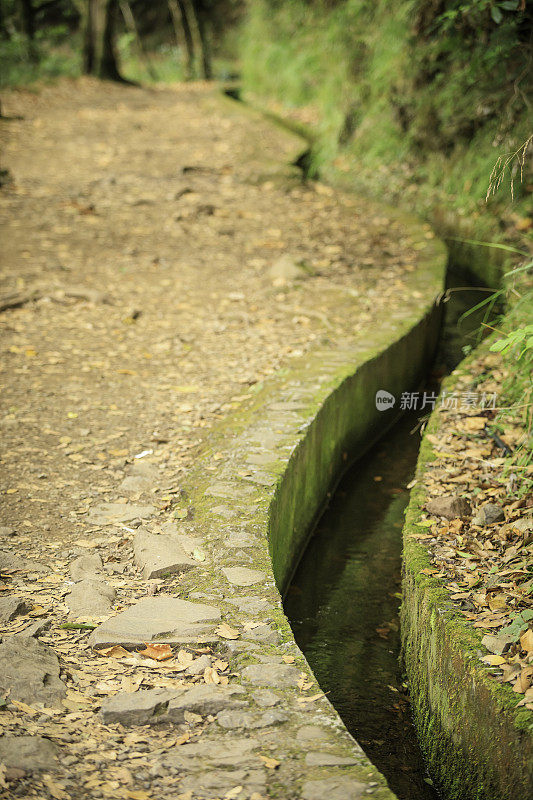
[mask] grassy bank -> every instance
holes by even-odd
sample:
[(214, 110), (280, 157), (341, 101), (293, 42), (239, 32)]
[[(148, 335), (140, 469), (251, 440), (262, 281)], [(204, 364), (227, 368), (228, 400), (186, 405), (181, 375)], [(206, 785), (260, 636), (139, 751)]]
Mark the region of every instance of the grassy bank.
[[(330, 174), (358, 192), (406, 206), (429, 219), (442, 236), (497, 241), (519, 239), (532, 223), (528, 215), (533, 187), (526, 157), (524, 180), (520, 181), (518, 158), (513, 159), (496, 193), (485, 202), (491, 172), (499, 156), (517, 152), (531, 133), (531, 13), (484, 0), (436, 3), (426, 0), (318, 2), (254, 0), (241, 38), (244, 92), (311, 126), (316, 136), (312, 165), (324, 175)], [(484, 249), (473, 271), (495, 285), (501, 258)], [(514, 173), (514, 201), (510, 195), (510, 179)], [(459, 261), (463, 248), (455, 247)]]

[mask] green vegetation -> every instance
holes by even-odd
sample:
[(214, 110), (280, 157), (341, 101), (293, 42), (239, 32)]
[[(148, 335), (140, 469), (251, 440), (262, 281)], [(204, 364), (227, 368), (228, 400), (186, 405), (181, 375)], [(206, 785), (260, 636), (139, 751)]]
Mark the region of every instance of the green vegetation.
[(158, 81), (171, 82), (185, 79), (218, 77), (227, 80), (233, 73), (236, 22), (242, 11), (242, 0), (107, 0), (0, 0), (0, 87), (25, 85), (62, 76), (73, 77), (86, 74), (105, 79), (152, 83)]
[[(516, 219), (526, 213), (532, 187), (526, 167), (523, 181), (514, 179), (515, 203), (510, 210), (506, 188), (510, 175), (519, 178), (520, 166), (515, 158), (507, 165), (498, 191), (485, 202), (490, 175), (497, 158), (517, 151), (531, 133), (532, 49), (533, 11), (524, 3), (487, 0), (346, 0), (334, 2), (255, 0), (243, 32), (243, 79), (245, 91), (262, 103), (275, 102), (277, 109), (311, 123), (316, 135), (313, 156), (316, 170), (366, 194), (410, 206), (430, 219), (440, 233), (496, 240), (503, 238), (494, 217), (505, 218), (507, 231), (514, 236)], [(484, 265), (473, 270), (494, 284), (496, 275)]]

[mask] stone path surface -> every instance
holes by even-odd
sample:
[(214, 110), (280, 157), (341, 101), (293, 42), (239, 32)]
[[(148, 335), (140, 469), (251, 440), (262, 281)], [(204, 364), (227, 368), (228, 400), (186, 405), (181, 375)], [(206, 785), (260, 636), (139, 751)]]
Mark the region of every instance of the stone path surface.
[[(319, 184), (305, 184), (289, 162), (298, 156), (302, 143), (251, 112), (246, 113), (201, 85), (145, 90), (80, 81), (2, 96), (4, 114), (19, 118), (1, 122), (2, 160), (14, 181), (0, 191), (3, 262), (0, 289), (2, 444), (0, 711), (0, 797), (178, 799), (330, 798), (393, 797), (381, 777), (339, 723), (291, 638), (254, 514), (277, 483), (271, 455), (288, 431), (305, 429), (305, 404), (292, 387), (269, 403), (273, 424), (253, 410), (264, 386), (310, 356), (320, 361), (358, 341), (368, 343), (376, 329), (416, 307), (423, 293), (411, 283), (425, 245), (383, 211)], [(252, 409), (252, 425), (223, 442), (218, 432), (228, 416)]]

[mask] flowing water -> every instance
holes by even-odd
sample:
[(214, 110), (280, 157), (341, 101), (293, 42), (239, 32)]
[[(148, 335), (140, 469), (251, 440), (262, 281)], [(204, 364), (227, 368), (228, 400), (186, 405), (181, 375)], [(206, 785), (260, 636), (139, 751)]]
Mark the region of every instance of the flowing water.
[[(352, 466), (340, 483), (312, 536), (285, 597), (284, 606), (297, 642), (304, 653), (321, 687), (327, 694), (346, 725), (375, 765), (385, 776), (400, 800), (435, 800), (439, 797), (427, 773), (411, 719), (409, 698), (399, 662), (400, 643), (399, 610), (401, 595), (401, 534), (409, 493), (407, 487), (414, 474), (420, 441), (416, 414), (402, 420), (363, 458)], [(487, 296), (483, 291), (451, 291), (445, 307), (445, 318), (435, 370), (437, 374), (447, 373), (462, 357), (462, 346), (475, 344), (483, 312), (461, 320), (461, 315)], [(447, 286), (464, 286), (465, 282), (451, 273)]]

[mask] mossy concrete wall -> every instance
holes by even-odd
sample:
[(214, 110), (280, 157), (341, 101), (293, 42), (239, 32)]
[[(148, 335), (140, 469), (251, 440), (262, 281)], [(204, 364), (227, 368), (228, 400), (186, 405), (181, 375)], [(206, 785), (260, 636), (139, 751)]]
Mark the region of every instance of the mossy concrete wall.
[[(412, 534), (421, 531), (416, 526), (426, 497), (420, 478), (434, 455), (426, 434), (437, 434), (441, 421), (434, 411), (423, 442), (417, 468), (418, 484), (412, 492), (404, 530), (404, 567), (401, 621), (403, 656), (409, 680), (415, 720), (422, 748), (432, 776), (447, 800), (508, 800), (533, 796), (533, 715), (524, 708), (515, 708), (519, 698), (509, 686), (496, 681), (479, 658), (486, 650), (481, 643), (482, 635), (455, 610), (441, 581), (421, 572), (432, 565), (426, 549), (412, 538)], [(451, 392), (456, 378), (454, 374), (445, 387)]]

